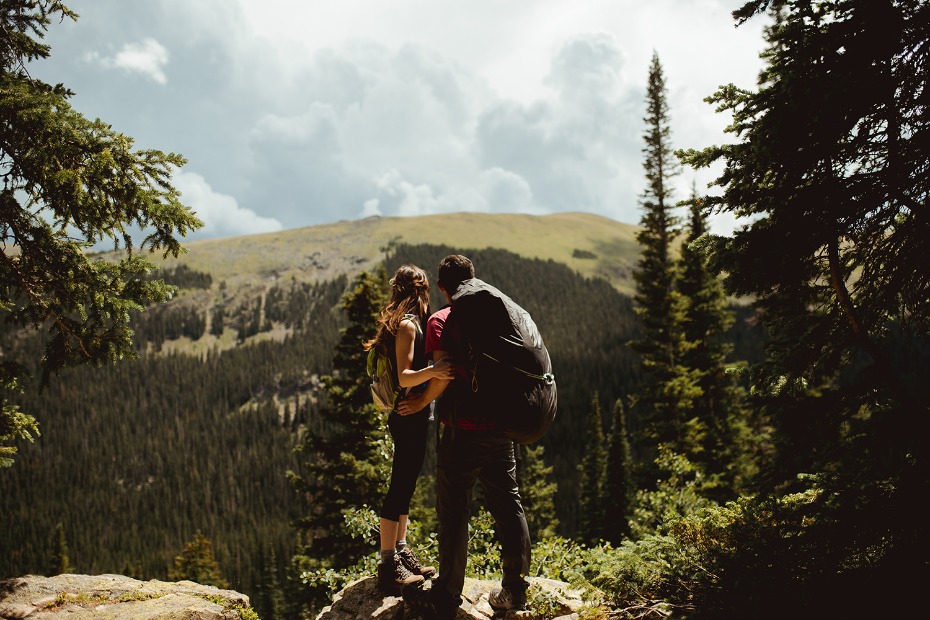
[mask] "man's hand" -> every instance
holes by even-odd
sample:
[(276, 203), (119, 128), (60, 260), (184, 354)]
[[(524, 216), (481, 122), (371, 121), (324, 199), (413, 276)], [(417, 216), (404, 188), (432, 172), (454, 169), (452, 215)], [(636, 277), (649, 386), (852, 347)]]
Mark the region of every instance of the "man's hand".
[(399, 401), (397, 407), (397, 413), (402, 416), (413, 414), (421, 410), (429, 404), (429, 401), (424, 401), (422, 393), (418, 395), (407, 397)]

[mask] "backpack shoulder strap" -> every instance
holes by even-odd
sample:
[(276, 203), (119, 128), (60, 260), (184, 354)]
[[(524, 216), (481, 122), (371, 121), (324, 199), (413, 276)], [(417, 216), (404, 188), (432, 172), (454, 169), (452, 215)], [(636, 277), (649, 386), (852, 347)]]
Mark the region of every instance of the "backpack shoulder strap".
[(422, 327), (419, 320), (417, 316), (411, 313), (407, 313), (402, 317), (401, 322), (408, 320), (412, 322), (419, 337), (422, 333)]

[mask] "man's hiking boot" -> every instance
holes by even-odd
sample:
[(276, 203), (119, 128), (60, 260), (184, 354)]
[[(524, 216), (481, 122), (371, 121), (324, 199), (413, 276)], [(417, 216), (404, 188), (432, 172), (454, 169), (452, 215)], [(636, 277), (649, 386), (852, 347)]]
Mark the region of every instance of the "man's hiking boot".
[(423, 566), (410, 547), (406, 547), (396, 552), (407, 569), (415, 575), (420, 575), (427, 579), (431, 578), (435, 574), (436, 570), (434, 566)]
[(403, 587), (402, 594), (403, 599), (410, 608), (412, 612), (426, 620), (455, 620), (460, 603), (454, 601), (447, 595), (443, 596), (439, 588), (425, 587), (424, 583), (415, 583)]
[(525, 590), (517, 592), (509, 588), (496, 588), (491, 591), (487, 601), (495, 612), (503, 612), (513, 610), (521, 610), (525, 609), (527, 599)]
[(378, 589), (384, 593), (394, 596), (400, 596), (403, 586), (423, 581), (424, 577), (420, 575), (415, 575), (407, 568), (398, 554), (395, 554), (391, 560), (387, 562), (382, 562), (378, 564)]

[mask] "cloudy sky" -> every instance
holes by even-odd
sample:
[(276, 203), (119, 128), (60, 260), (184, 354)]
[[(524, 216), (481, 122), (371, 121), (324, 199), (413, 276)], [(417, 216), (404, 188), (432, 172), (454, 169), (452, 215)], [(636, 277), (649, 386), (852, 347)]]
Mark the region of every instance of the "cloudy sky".
[[(546, 214), (565, 211), (587, 211), (630, 223), (639, 222), (638, 197), (643, 190), (642, 155), (645, 86), (651, 55), (657, 52), (666, 74), (675, 147), (701, 147), (729, 140), (723, 129), (729, 120), (702, 100), (723, 83), (754, 87), (760, 66), (761, 20), (736, 28), (730, 14), (742, 0), (193, 0), (65, 0), (80, 16), (77, 22), (53, 23), (47, 36), (53, 56), (30, 67), (35, 76), (73, 89), (72, 105), (90, 118), (101, 118), (135, 139), (137, 146), (181, 153), (189, 163), (175, 175), (176, 187), (206, 225), (193, 238), (222, 237), (300, 227), (374, 215), (401, 216), (464, 211)], [(713, 171), (684, 171), (678, 180), (682, 198), (694, 182), (702, 189)], [(714, 226), (723, 231), (733, 223), (719, 219)]]

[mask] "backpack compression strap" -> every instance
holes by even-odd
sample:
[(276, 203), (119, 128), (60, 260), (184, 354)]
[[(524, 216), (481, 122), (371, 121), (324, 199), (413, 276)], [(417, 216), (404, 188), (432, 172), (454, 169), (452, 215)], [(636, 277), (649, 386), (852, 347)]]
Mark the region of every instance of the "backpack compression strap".
[[(553, 373), (545, 373), (541, 375), (529, 372), (521, 368), (507, 364), (495, 358), (486, 352), (482, 352), (482, 355), (495, 362), (521, 373), (526, 376), (543, 382), (547, 385), (552, 385), (555, 381), (555, 377)], [(472, 378), (472, 388), (473, 392), (478, 392), (477, 377), (477, 373), (473, 373)]]

